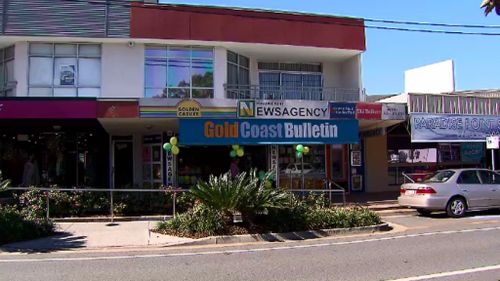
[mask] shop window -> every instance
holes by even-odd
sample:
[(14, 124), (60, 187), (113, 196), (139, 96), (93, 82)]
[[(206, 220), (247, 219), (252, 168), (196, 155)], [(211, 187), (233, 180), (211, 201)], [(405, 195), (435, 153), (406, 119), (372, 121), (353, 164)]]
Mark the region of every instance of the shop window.
[(309, 189), (316, 189), (324, 187), (323, 181), (326, 177), (325, 166), (325, 145), (313, 145), (309, 146), (309, 153), (303, 156), (303, 166), (301, 159), (296, 157), (295, 152), (295, 148), (291, 145), (287, 146), (280, 146), (279, 151), (280, 186), (296, 189), (300, 189), (301, 187), (302, 174), (304, 174), (304, 188)]
[(214, 53), (213, 48), (162, 46), (147, 46), (145, 52), (145, 97), (166, 98), (213, 98), (214, 92), (214, 83), (213, 79), (214, 63)]
[[(249, 58), (230, 51), (227, 51), (227, 82), (228, 92), (229, 98), (241, 97), (245, 98), (250, 97), (250, 81), (249, 76), (250, 62)], [(237, 93), (239, 95), (233, 95)]]
[(143, 184), (144, 188), (160, 187), (162, 184), (163, 173), (162, 172), (162, 159), (163, 161), (161, 142), (161, 136), (144, 136), (143, 153)]
[(100, 95), (101, 77), (101, 49), (100, 45), (94, 44), (63, 44), (41, 43), (31, 43), (29, 51), (29, 96), (79, 97), (96, 97)]
[(13, 96), (13, 92), (15, 87), (16, 82), (14, 78), (14, 45), (6, 48), (0, 49), (0, 96)]
[(345, 180), (346, 178), (345, 152), (344, 145), (332, 145), (331, 147), (331, 151), (332, 173), (332, 178), (334, 181), (337, 180)]
[(320, 100), (323, 83), (322, 69), (321, 64), (284, 63), (280, 63), (258, 62), (259, 72), (259, 84), (262, 97), (260, 98), (277, 99), (305, 99)]

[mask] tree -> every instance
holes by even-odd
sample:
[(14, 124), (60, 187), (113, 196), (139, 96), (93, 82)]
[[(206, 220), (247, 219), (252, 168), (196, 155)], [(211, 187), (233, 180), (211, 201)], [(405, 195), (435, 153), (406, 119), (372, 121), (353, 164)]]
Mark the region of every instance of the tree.
[(481, 5), (481, 8), (485, 8), (484, 12), (486, 17), (494, 8), (497, 15), (500, 15), (500, 0), (484, 0)]

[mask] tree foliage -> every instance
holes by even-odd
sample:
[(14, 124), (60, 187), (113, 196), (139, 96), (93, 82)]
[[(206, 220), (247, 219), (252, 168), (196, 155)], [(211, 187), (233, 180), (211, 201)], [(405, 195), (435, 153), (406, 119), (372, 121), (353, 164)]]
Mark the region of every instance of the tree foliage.
[(485, 16), (488, 16), (493, 10), (494, 9), (497, 15), (500, 15), (500, 0), (484, 0), (481, 5), (482, 10), (484, 7), (485, 11), (484, 9)]

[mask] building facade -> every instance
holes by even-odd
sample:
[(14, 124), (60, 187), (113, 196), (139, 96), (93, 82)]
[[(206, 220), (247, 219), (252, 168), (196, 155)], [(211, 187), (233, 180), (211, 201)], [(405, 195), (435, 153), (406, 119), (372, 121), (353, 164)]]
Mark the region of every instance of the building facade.
[[(96, 1), (33, 1), (9, 0), (1, 4), (0, 69), (0, 170), (17, 185), (123, 187), (158, 187), (165, 185), (188, 187), (211, 174), (227, 172), (234, 159), (231, 154), (232, 145), (240, 145), (244, 152), (236, 156), (239, 170), (255, 169), (276, 171), (276, 184), (286, 187), (324, 188), (324, 179), (330, 179), (355, 192), (368, 190), (365, 177), (380, 160), (377, 154), (371, 154), (379, 145), (369, 139), (406, 118), (404, 107), (363, 102), (364, 96), (361, 74), (361, 55), (365, 49), (364, 22), (360, 19), (268, 11), (108, 0)], [(161, 148), (173, 135), (179, 138), (180, 154), (174, 155)], [(307, 145), (310, 152), (297, 159), (294, 145)], [(29, 17), (35, 11), (43, 16)]]

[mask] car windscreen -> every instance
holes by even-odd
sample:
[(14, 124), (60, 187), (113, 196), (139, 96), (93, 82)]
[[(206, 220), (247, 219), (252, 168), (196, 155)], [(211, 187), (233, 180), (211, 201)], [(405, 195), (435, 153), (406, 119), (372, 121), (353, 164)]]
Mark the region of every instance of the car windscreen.
[(439, 171), (435, 173), (431, 176), (422, 182), (424, 182), (433, 183), (431, 182), (438, 183), (444, 183), (448, 181), (455, 173), (454, 171), (449, 170), (445, 170), (443, 171)]

